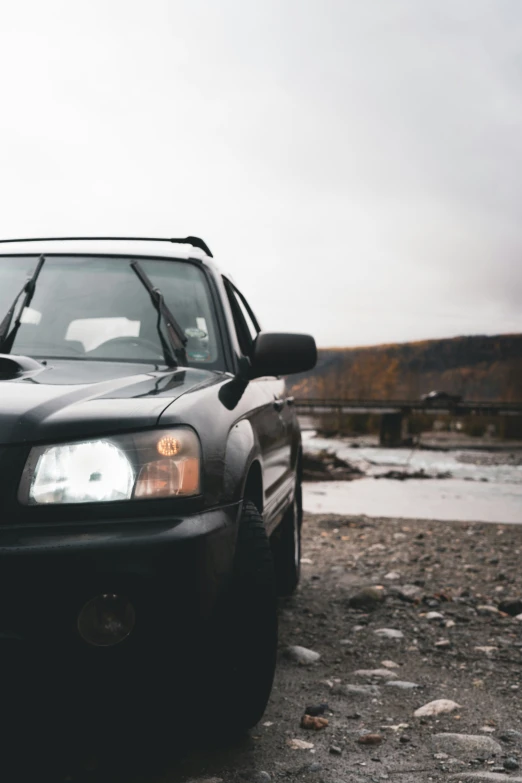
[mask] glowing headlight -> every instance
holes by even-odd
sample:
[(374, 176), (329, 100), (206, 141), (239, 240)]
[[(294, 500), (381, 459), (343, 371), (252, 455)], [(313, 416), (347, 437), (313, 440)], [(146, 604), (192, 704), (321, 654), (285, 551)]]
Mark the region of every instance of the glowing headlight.
[(200, 463), (199, 442), (194, 432), (186, 427), (172, 430), (140, 433), (59, 445), (33, 448), (26, 465), (19, 491), (19, 502), (32, 505), (90, 503), (197, 495), (200, 490)]

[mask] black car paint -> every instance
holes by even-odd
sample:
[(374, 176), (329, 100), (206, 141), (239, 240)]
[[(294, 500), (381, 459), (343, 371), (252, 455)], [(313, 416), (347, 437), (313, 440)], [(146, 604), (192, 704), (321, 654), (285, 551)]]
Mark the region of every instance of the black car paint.
[[(231, 574), (239, 514), (249, 471), (258, 464), (263, 481), (260, 494), (267, 531), (272, 533), (293, 497), (300, 446), (300, 434), (293, 408), (285, 403), (285, 381), (274, 376), (247, 381), (239, 377), (245, 361), (241, 356), (221, 276), (207, 269), (220, 327), (227, 369), (226, 373), (193, 368), (161, 369), (152, 365), (52, 359), (40, 370), (12, 380), (0, 381), (0, 586), (5, 597), (0, 610), (0, 631), (51, 643), (58, 640), (80, 643), (74, 632), (75, 618), (82, 602), (101, 592), (125, 592), (138, 606), (143, 619), (135, 634), (140, 639), (161, 611), (198, 622), (207, 617)], [(48, 444), (180, 424), (192, 427), (200, 438), (202, 453), (202, 489), (198, 498), (37, 507), (22, 506), (18, 499), (18, 485), (32, 444)]]

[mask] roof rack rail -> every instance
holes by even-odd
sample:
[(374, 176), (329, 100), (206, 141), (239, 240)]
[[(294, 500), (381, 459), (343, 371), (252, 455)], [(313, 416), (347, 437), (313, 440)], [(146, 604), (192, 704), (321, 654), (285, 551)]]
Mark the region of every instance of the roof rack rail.
[(189, 244), (196, 248), (203, 250), (209, 257), (214, 257), (208, 246), (201, 238), (195, 236), (191, 236), (184, 238), (168, 238), (146, 237), (106, 237), (55, 237), (33, 238), (0, 239), (0, 243), (44, 242), (45, 241), (81, 241), (90, 240), (95, 241), (99, 240), (120, 241), (138, 241), (167, 242), (179, 244)]

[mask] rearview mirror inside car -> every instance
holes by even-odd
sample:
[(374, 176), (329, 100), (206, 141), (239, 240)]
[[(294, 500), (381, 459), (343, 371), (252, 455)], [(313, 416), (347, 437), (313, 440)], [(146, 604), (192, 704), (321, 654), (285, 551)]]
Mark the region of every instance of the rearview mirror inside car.
[(305, 334), (260, 332), (256, 338), (251, 359), (251, 377), (276, 376), (304, 372), (314, 368), (317, 360), (317, 351), (314, 337)]

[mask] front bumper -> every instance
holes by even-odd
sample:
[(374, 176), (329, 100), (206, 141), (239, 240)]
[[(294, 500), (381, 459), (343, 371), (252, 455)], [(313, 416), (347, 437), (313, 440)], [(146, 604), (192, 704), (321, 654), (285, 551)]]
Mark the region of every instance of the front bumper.
[(87, 649), (105, 653), (86, 644), (77, 631), (78, 614), (85, 603), (97, 595), (109, 593), (125, 596), (134, 606), (136, 617), (135, 628), (127, 640), (113, 649), (137, 651), (175, 640), (194, 641), (209, 617), (232, 572), (240, 503), (179, 518), (123, 521), (92, 525), (75, 523), (52, 528), (24, 528), (6, 525), (0, 528), (0, 643), (30, 642), (32, 647), (81, 652)]

